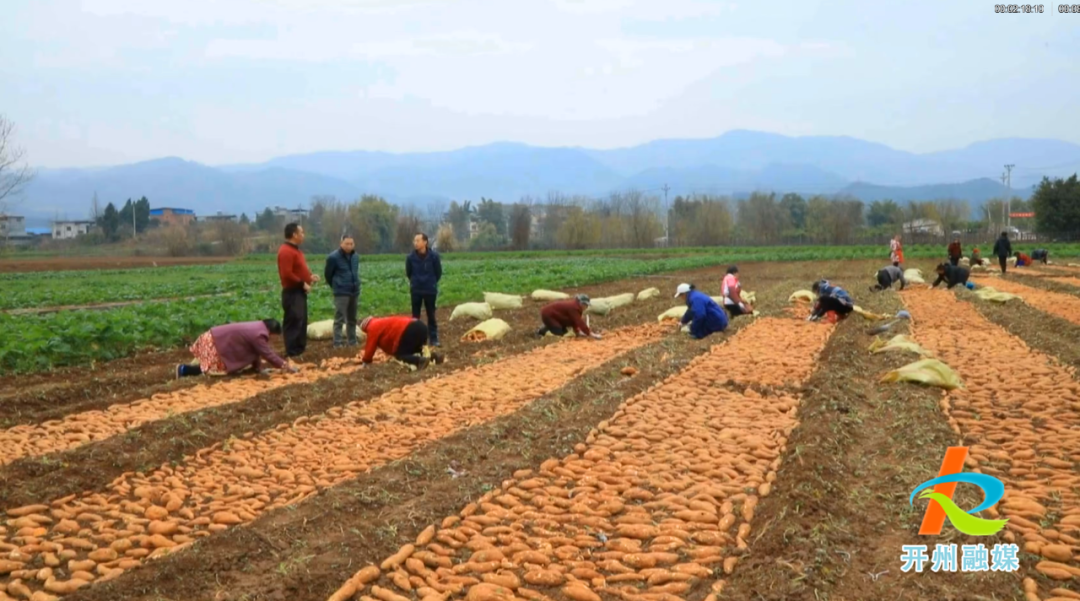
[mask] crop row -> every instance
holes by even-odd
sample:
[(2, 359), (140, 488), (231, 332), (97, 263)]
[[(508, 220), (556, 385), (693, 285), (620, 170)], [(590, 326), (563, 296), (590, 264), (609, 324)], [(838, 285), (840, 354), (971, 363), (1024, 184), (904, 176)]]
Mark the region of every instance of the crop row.
[(325, 488), (353, 478), (375, 466), (406, 456), (421, 446), (465, 428), (493, 420), (555, 390), (586, 371), (658, 339), (670, 330), (655, 323), (614, 331), (601, 341), (561, 340), (528, 353), (399, 388), (372, 400), (356, 401), (261, 432), (214, 444), (175, 464), (167, 464), (147, 474), (126, 472), (103, 490), (8, 510), (9, 521), (0, 526), (0, 549), (7, 559), (0, 562), (0, 580), (8, 593), (42, 589), (53, 594), (69, 593), (91, 582), (113, 578), (141, 562), (182, 548), (196, 539), (253, 519), (263, 512), (295, 503)]
[[(6, 334), (0, 340), (0, 373), (41, 371), (60, 366), (121, 358), (142, 349), (168, 348), (187, 343), (211, 327), (225, 323), (279, 317), (281, 313), (276, 271), (267, 267), (266, 274), (230, 296), (132, 305), (103, 311), (66, 311), (48, 314), (15, 316), (0, 313), (0, 330)], [(525, 294), (537, 288), (567, 288), (662, 272), (712, 266), (727, 260), (717, 256), (688, 256), (656, 260), (598, 259), (494, 260), (447, 262), (440, 288), (440, 304), (445, 306), (479, 298), (485, 290)], [(410, 311), (408, 287), (401, 264), (380, 263), (365, 269), (360, 304), (361, 314), (392, 314)], [(310, 296), (309, 311), (312, 321), (333, 317), (332, 297), (327, 287), (319, 286)]]

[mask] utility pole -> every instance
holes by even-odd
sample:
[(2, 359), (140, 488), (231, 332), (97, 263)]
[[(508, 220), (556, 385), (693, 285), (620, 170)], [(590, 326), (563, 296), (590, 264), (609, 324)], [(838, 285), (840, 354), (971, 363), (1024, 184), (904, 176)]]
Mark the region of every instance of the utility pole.
[(1011, 227), (1011, 171), (1015, 165), (1013, 164), (1005, 164), (1008, 192), (1007, 201), (1009, 213), (1008, 226)]
[[(1008, 202), (1008, 193), (1005, 199), (1003, 199), (1002, 208), (1002, 220), (1003, 226), (1006, 222), (1006, 206)], [(1003, 172), (1001, 176), (1001, 180), (1003, 187), (1006, 186), (1006, 182), (1008, 178), (1007, 174)]]
[(670, 216), (670, 209), (668, 203), (668, 193), (670, 189), (666, 182), (662, 188), (661, 188), (664, 192), (665, 229), (665, 245), (670, 247), (671, 243), (670, 238), (669, 224)]

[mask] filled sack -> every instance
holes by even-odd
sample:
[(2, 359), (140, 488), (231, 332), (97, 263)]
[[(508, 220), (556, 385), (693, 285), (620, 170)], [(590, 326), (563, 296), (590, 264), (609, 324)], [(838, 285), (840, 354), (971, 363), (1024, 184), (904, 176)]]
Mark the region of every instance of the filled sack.
[(531, 299), (535, 301), (547, 302), (550, 301), (564, 300), (570, 298), (569, 294), (561, 292), (541, 289), (532, 291)]
[(496, 293), (484, 292), (484, 301), (494, 310), (510, 310), (523, 308), (523, 299), (521, 296)]
[(461, 304), (455, 307), (450, 317), (450, 321), (463, 317), (471, 318), (483, 321), (492, 318), (492, 307), (487, 303), (472, 302)]
[(654, 287), (653, 288), (649, 288), (638, 293), (636, 300), (639, 302), (657, 297), (661, 294), (660, 290)]
[(508, 323), (498, 318), (491, 318), (479, 324), (467, 332), (462, 337), (462, 341), (469, 342), (479, 342), (491, 340), (498, 340), (504, 337), (511, 329)]
[(681, 321), (682, 318), (687, 310), (687, 306), (683, 305), (681, 306), (673, 307), (658, 316), (658, 322), (663, 323), (669, 321)]
[(590, 304), (585, 313), (603, 316), (608, 314), (615, 309), (632, 304), (634, 301), (634, 293), (627, 293), (615, 296), (592, 299)]
[(882, 378), (881, 382), (913, 382), (942, 388), (949, 390), (960, 388), (962, 383), (958, 375), (947, 365), (937, 359), (923, 359), (886, 373)]

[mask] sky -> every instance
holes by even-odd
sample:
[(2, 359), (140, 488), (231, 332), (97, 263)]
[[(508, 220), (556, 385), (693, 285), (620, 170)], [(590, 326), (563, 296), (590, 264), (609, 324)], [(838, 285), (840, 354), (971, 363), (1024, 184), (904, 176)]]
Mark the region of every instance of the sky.
[(327, 150), (435, 151), (506, 140), (546, 146), (624, 147), (662, 138), (705, 138), (738, 128), (791, 135), (847, 135), (914, 152), (933, 152), (999, 137), (1055, 138), (1080, 143), (1080, 122), (1075, 103), (1080, 96), (1080, 14), (1060, 14), (1048, 3), (1043, 14), (997, 14), (990, 0), (925, 1), (775, 0), (768, 2), (680, 0), (5, 0), (0, 30), (0, 112), (17, 124), (18, 142), (36, 167), (101, 166), (175, 156), (212, 165), (258, 162), (277, 156)]

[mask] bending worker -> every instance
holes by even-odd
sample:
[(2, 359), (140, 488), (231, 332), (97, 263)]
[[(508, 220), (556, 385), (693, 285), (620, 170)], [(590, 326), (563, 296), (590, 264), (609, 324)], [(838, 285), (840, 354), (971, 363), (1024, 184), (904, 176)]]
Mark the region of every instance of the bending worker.
[(1048, 263), (1048, 249), (1037, 249), (1032, 252), (1032, 257), (1033, 261), (1040, 261), (1043, 265)]
[(601, 339), (600, 335), (590, 330), (589, 326), (583, 318), (584, 313), (591, 303), (588, 295), (580, 294), (573, 298), (554, 302), (545, 305), (541, 310), (541, 318), (543, 325), (537, 332), (537, 337), (543, 337), (549, 332), (555, 336), (563, 336), (573, 329), (577, 336), (586, 336), (596, 339)]
[(263, 360), (283, 371), (294, 373), (300, 369), (289, 365), (269, 345), (270, 335), (281, 335), (283, 326), (275, 319), (267, 319), (262, 321), (242, 322), (223, 325), (212, 328), (200, 336), (189, 349), (197, 360), (197, 364), (179, 364), (176, 369), (177, 378), (190, 376), (234, 374), (250, 367), (259, 372), (266, 373), (270, 370), (263, 371), (261, 364)]
[[(423, 355), (423, 350), (429, 339), (428, 327), (421, 320), (406, 316), (376, 317), (368, 316), (361, 322), (360, 327), (367, 337), (361, 361), (364, 367), (371, 364), (377, 349), (402, 362), (422, 369), (428, 366), (430, 360)], [(442, 362), (442, 357), (434, 352), (431, 358), (437, 364)]]
[(1031, 266), (1033, 262), (1031, 257), (1024, 253), (1017, 251), (1014, 255), (1016, 259), (1016, 267), (1024, 267)]
[(936, 271), (938, 277), (930, 287), (932, 289), (942, 282), (946, 282), (948, 290), (957, 285), (964, 286), (967, 282), (970, 274), (969, 270), (961, 266), (958, 266), (942, 263), (937, 266)]
[(753, 307), (744, 301), (741, 295), (742, 289), (738, 274), (739, 271), (737, 266), (730, 266), (722, 282), (722, 291), (724, 307), (730, 313), (731, 317), (750, 314), (753, 314)]
[(699, 291), (691, 284), (682, 283), (677, 288), (675, 299), (685, 295), (686, 299), (687, 309), (682, 318), (680, 326), (690, 325), (690, 335), (696, 339), (702, 339), (713, 333), (724, 331), (728, 325), (727, 315), (711, 297)]
[(832, 311), (840, 318), (844, 318), (854, 310), (853, 300), (847, 292), (838, 286), (832, 285), (826, 280), (820, 280), (812, 285), (811, 291), (819, 296), (811, 314), (806, 321), (817, 321), (828, 312)]
[(906, 285), (906, 281), (903, 270), (893, 265), (889, 265), (881, 269), (877, 273), (877, 280), (878, 284), (870, 287), (871, 292), (880, 291), (890, 289), (894, 282), (900, 281), (900, 290), (904, 289)]

